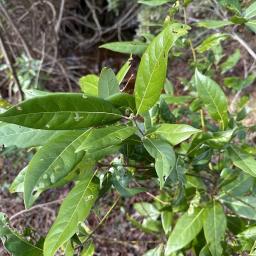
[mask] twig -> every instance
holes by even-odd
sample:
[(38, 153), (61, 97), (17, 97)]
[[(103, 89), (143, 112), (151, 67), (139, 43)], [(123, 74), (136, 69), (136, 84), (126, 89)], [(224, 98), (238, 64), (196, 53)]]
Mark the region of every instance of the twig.
[(22, 88), (19, 80), (18, 77), (17, 73), (11, 60), (11, 57), (9, 55), (8, 48), (6, 44), (5, 43), (2, 33), (1, 29), (0, 32), (0, 45), (2, 52), (3, 53), (6, 64), (8, 65), (11, 72), (13, 76), (14, 80), (17, 85), (20, 95), (21, 100), (24, 100), (24, 91), (23, 93)]
[(102, 225), (107, 219), (112, 211), (114, 209), (118, 202), (120, 198), (120, 197), (119, 195), (113, 204), (102, 219), (101, 220), (97, 226), (95, 228), (89, 235), (84, 243), (86, 243), (94, 234)]
[(244, 47), (254, 60), (256, 60), (256, 54), (251, 48), (239, 35), (234, 32), (231, 34), (230, 34), (234, 40), (238, 41), (241, 45), (242, 46)]
[(61, 2), (59, 14), (57, 22), (55, 27), (55, 31), (56, 35), (58, 35), (61, 24), (62, 19), (65, 5), (65, 0), (61, 0)]
[(34, 206), (29, 209), (25, 209), (15, 214), (8, 219), (11, 221), (21, 215), (29, 212), (35, 210), (33, 209), (41, 208), (45, 208), (47, 206), (55, 204), (58, 204), (63, 201), (63, 199), (59, 199), (51, 202), (40, 204)]

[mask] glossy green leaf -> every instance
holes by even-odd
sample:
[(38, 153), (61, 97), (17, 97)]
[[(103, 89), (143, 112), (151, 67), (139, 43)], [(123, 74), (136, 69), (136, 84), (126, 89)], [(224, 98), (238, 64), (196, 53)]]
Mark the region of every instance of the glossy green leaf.
[(121, 110), (125, 110), (128, 109), (132, 111), (132, 112), (136, 112), (135, 100), (134, 96), (126, 93), (117, 93), (119, 94), (115, 94), (105, 99), (108, 101), (115, 107)]
[(108, 102), (102, 99), (90, 96), (84, 96), (83, 94), (73, 93), (53, 93), (46, 96), (38, 97), (25, 101), (11, 108), (7, 111), (0, 115), (0, 121), (16, 124), (32, 128), (50, 130), (64, 130), (79, 129), (97, 125), (101, 125), (113, 122), (121, 118), (121, 113)]
[(33, 192), (35, 188), (43, 189), (57, 182), (61, 179), (65, 177), (82, 159), (84, 154), (83, 152), (76, 154), (75, 151), (89, 134), (90, 130), (84, 132), (80, 131), (80, 135), (75, 135), (71, 133), (70, 135), (62, 135), (52, 140), (46, 145), (40, 149), (34, 156), (28, 165), (25, 177), (24, 186), (24, 199), (26, 207), (30, 207), (33, 202)]
[(228, 119), (228, 104), (227, 99), (224, 93), (217, 83), (208, 77), (203, 75), (197, 70), (196, 69), (195, 76), (195, 83), (198, 94), (200, 98), (201, 98), (209, 113), (212, 118), (220, 123), (222, 128), (224, 129), (227, 127)]
[(54, 256), (56, 251), (76, 233), (78, 224), (86, 219), (98, 196), (99, 192), (99, 180), (95, 177), (93, 173), (88, 173), (85, 179), (76, 184), (76, 185), (70, 192), (63, 202), (61, 206), (57, 217), (47, 236), (45, 240), (44, 247), (44, 256)]
[[(69, 131), (52, 131), (36, 129), (33, 129), (13, 124), (5, 123), (0, 123), (0, 144), (6, 146), (4, 147), (9, 147), (14, 146), (18, 148), (26, 148), (40, 146), (44, 145), (50, 140), (57, 136), (64, 134), (69, 134), (73, 132)], [(75, 130), (73, 133), (77, 133)]]
[[(40, 182), (34, 189), (33, 196), (35, 192), (37, 192), (36, 196), (34, 196), (35, 199), (39, 196), (41, 192), (51, 188), (56, 188), (61, 187), (70, 182), (82, 179), (85, 174), (89, 171), (93, 169), (95, 165), (95, 160), (90, 158), (83, 157), (83, 158), (66, 176), (62, 178), (57, 182), (49, 185), (44, 184), (44, 188), (40, 188)], [(10, 193), (24, 193), (24, 185), (25, 175), (27, 170), (27, 166), (25, 168), (21, 170), (19, 174), (16, 177), (9, 188)]]
[(175, 43), (177, 39), (186, 34), (189, 27), (185, 25), (175, 23), (170, 25), (169, 25), (157, 36), (152, 41), (143, 55), (139, 66), (135, 84), (135, 96), (137, 111), (138, 114), (144, 113), (148, 110), (157, 102), (159, 98), (166, 79), (166, 72), (167, 68), (168, 54), (170, 49)]
[(167, 140), (169, 142), (174, 146), (186, 140), (192, 136), (194, 134), (201, 132), (201, 130), (195, 128), (189, 125), (183, 124), (160, 124), (156, 130), (149, 135), (156, 135), (160, 136), (163, 140)]
[(245, 152), (234, 145), (230, 145), (228, 148), (229, 155), (234, 165), (246, 173), (254, 177), (256, 177), (256, 161), (253, 156)]
[(169, 0), (139, 0), (138, 3), (144, 4), (150, 6), (160, 6), (167, 3), (172, 2)]
[(126, 42), (117, 42), (107, 43), (100, 46), (100, 48), (104, 48), (112, 51), (127, 54), (138, 55), (142, 55), (145, 51), (147, 47), (147, 44), (143, 42), (135, 41), (128, 41)]
[(191, 242), (197, 235), (200, 231), (202, 229), (203, 223), (203, 215), (204, 209), (195, 209), (193, 213), (192, 214), (186, 213), (178, 219), (178, 220), (173, 230), (168, 239), (165, 252), (166, 255), (169, 255), (181, 249)]
[(125, 77), (129, 71), (131, 67), (131, 65), (132, 57), (130, 57), (126, 63), (125, 61), (125, 63), (118, 72), (116, 76), (117, 79), (120, 85), (122, 83)]
[(225, 26), (233, 24), (232, 23), (232, 22), (228, 20), (203, 20), (205, 21), (201, 21), (195, 24), (199, 27), (202, 27), (210, 29), (216, 29), (221, 28)]
[(36, 97), (45, 96), (50, 94), (50, 92), (38, 90), (36, 89), (31, 89), (27, 90), (23, 90), (25, 95), (25, 98), (26, 100), (29, 99)]
[(244, 15), (244, 18), (249, 19), (251, 19), (255, 17), (256, 15), (256, 2), (253, 2), (249, 7), (245, 9), (244, 13), (243, 17)]
[(227, 38), (227, 35), (225, 34), (216, 33), (212, 35), (211, 35), (204, 40), (196, 49), (199, 53), (203, 53), (213, 48), (218, 46), (221, 42)]
[(121, 126), (112, 126), (101, 128), (96, 129), (92, 129), (88, 132), (88, 136), (82, 141), (81, 145), (77, 148), (76, 152), (83, 151), (87, 153), (97, 152), (99, 150), (112, 146), (118, 145), (122, 143), (122, 142), (136, 132), (136, 128), (127, 126), (119, 125)]
[(224, 237), (227, 225), (227, 222), (225, 214), (223, 208), (220, 203), (214, 201), (212, 206), (210, 208), (206, 208), (205, 213), (205, 218), (203, 226), (205, 237), (210, 249), (212, 256), (217, 256), (222, 255), (222, 251), (223, 251), (221, 244), (221, 243), (224, 239)]
[(98, 89), (99, 77), (97, 75), (92, 74), (84, 76), (79, 79), (79, 85), (82, 91), (83, 92), (88, 95), (97, 96), (98, 96)]
[(2, 213), (0, 213), (0, 239), (1, 239), (4, 246), (9, 253), (14, 256), (43, 256), (43, 252), (42, 249), (34, 245), (18, 234), (18, 232), (11, 228), (11, 227), (6, 216)]
[(238, 62), (239, 61), (241, 56), (240, 51), (238, 48), (233, 54), (229, 56), (227, 60), (225, 62), (221, 64), (222, 74), (226, 73), (226, 72), (231, 70)]
[(244, 196), (234, 197), (230, 197), (226, 196), (228, 197), (222, 198), (221, 197), (220, 201), (230, 208), (235, 214), (243, 218), (254, 220), (256, 220), (256, 197), (252, 196)]
[(110, 96), (120, 92), (119, 85), (119, 83), (112, 69), (108, 68), (103, 68), (100, 75), (98, 86), (98, 96), (102, 98), (106, 98)]
[(143, 143), (144, 143), (144, 146), (148, 152), (155, 160), (155, 166), (156, 172), (158, 176), (160, 184), (160, 188), (163, 188), (165, 180), (166, 180), (172, 171), (175, 165), (176, 159), (175, 153), (173, 149), (170, 145), (170, 144), (162, 140), (158, 139), (152, 139), (146, 138)]
[(256, 226), (252, 226), (248, 228), (242, 232), (237, 235), (238, 237), (242, 237), (246, 239), (256, 239)]

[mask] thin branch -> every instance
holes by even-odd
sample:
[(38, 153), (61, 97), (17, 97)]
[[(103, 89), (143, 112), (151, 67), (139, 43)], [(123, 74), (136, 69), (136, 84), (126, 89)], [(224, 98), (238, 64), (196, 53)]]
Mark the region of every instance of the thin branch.
[(65, 5), (65, 0), (61, 0), (61, 4), (58, 18), (55, 28), (56, 35), (58, 35), (61, 24), (62, 19)]
[(95, 228), (89, 235), (84, 243), (86, 243), (94, 234), (103, 224), (107, 219), (111, 213), (112, 211), (116, 206), (120, 198), (120, 197), (119, 195), (113, 204), (102, 219), (101, 220), (97, 226)]
[(234, 32), (231, 34), (230, 34), (234, 40), (238, 41), (246, 50), (251, 56), (255, 61), (256, 59), (256, 54), (251, 48), (239, 35)]
[(64, 199), (59, 199), (51, 202), (40, 204), (34, 206), (29, 209), (25, 209), (15, 214), (8, 219), (11, 221), (21, 215), (32, 211), (35, 209), (40, 208), (44, 208), (50, 205), (57, 204), (61, 203), (63, 200)]
[(7, 45), (5, 44), (4, 37), (3, 37), (1, 29), (0, 30), (0, 45), (2, 52), (3, 53), (6, 64), (8, 65), (11, 72), (13, 76), (14, 80), (17, 85), (19, 92), (21, 100), (24, 100), (25, 96), (21, 86), (20, 82), (18, 78), (18, 76), (13, 63), (12, 64), (11, 58), (9, 54)]

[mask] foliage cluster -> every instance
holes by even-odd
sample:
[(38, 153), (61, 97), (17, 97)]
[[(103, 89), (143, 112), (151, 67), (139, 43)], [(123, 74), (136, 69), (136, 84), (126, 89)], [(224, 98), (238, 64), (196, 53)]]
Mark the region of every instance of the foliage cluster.
[[(195, 48), (191, 39), (193, 31), (187, 24), (182, 24), (174, 19), (175, 13), (189, 5), (190, 1), (171, 6), (160, 33), (156, 36), (148, 35), (145, 41), (107, 43), (101, 47), (123, 53), (141, 56), (133, 94), (126, 93), (124, 79), (129, 72), (131, 65), (131, 57), (116, 74), (109, 68), (103, 68), (99, 76), (92, 74), (80, 78), (81, 93), (52, 93), (35, 90), (31, 91), (28, 99), (12, 107), (7, 108), (0, 116), (0, 141), (6, 147), (15, 146), (19, 148), (36, 148), (36, 152), (29, 164), (18, 175), (9, 190), (23, 193), (26, 208), (30, 208), (42, 192), (74, 181), (75, 185), (61, 205), (57, 218), (46, 237), (35, 243), (31, 242), (11, 228), (5, 215), (0, 214), (0, 235), (5, 247), (12, 255), (53, 256), (60, 249), (67, 255), (94, 255), (93, 235), (96, 230), (91, 230), (85, 221), (100, 198), (114, 190), (122, 197), (131, 197), (146, 192), (154, 198), (153, 202), (142, 202), (134, 204), (134, 209), (142, 218), (141, 222), (128, 215), (128, 220), (137, 228), (145, 232), (159, 234), (162, 242), (144, 254), (148, 256), (186, 255), (187, 250), (193, 255), (233, 255), (247, 252), (254, 256), (256, 252), (256, 217), (255, 210), (256, 206), (255, 185), (256, 170), (255, 149), (252, 143), (247, 141), (247, 134), (255, 131), (255, 126), (247, 126), (242, 122), (248, 113), (248, 97), (237, 98), (235, 104), (230, 104), (221, 86), (212, 78), (216, 70), (224, 76), (224, 85), (234, 91), (239, 93), (255, 80), (255, 74), (249, 71), (245, 79), (228, 75), (228, 71), (238, 64), (241, 57), (240, 51), (236, 50), (224, 61), (221, 42), (232, 39), (237, 40), (253, 57), (254, 53), (249, 47), (235, 32), (238, 26), (256, 33), (256, 1), (246, 7), (240, 6), (239, 1), (224, 0), (219, 2), (221, 10), (225, 12), (226, 20), (205, 20), (193, 24), (196, 30), (208, 30), (207, 37)], [(190, 81), (184, 81), (186, 95), (176, 96), (171, 82), (167, 77), (168, 61), (170, 56), (180, 57), (188, 47), (193, 52), (193, 59), (189, 64), (193, 74)], [(169, 0), (140, 0), (143, 4), (168, 7)], [(149, 184), (159, 188), (156, 196), (152, 196)], [(118, 197), (110, 210), (117, 204)], [(100, 223), (104, 222), (105, 216)]]

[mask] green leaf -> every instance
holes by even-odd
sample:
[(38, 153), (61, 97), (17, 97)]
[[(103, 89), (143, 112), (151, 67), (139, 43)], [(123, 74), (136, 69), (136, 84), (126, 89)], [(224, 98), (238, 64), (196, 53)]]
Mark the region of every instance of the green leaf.
[(232, 197), (228, 197), (228, 196), (224, 198), (219, 199), (221, 200), (220, 201), (230, 208), (231, 209), (232, 209), (235, 214), (243, 218), (254, 220), (256, 220), (256, 197), (252, 196)]
[(169, 234), (170, 230), (171, 232), (172, 227), (173, 213), (169, 211), (163, 211), (162, 213), (161, 211), (161, 216), (162, 226), (164, 231), (166, 235)]
[[(0, 144), (4, 145), (5, 147), (9, 147), (14, 146), (18, 148), (26, 148), (40, 146), (45, 145), (50, 140), (57, 136), (61, 135), (62, 134), (70, 134), (70, 131), (50, 131), (37, 129), (33, 129), (16, 125), (15, 124), (1, 123), (0, 126)], [(76, 133), (78, 132), (73, 132)]]
[(142, 55), (145, 51), (147, 47), (147, 44), (143, 42), (129, 41), (125, 42), (114, 42), (101, 45), (100, 48), (104, 48), (112, 51), (127, 54), (138, 55)]
[(220, 122), (222, 128), (224, 129), (227, 127), (228, 121), (228, 114), (227, 116), (228, 108), (228, 104), (227, 99), (224, 93), (217, 83), (208, 77), (203, 75), (197, 70), (196, 69), (195, 76), (195, 83), (197, 91), (199, 96), (202, 100), (208, 111), (211, 117), (215, 120)]
[(157, 209), (152, 203), (144, 202), (139, 202), (141, 203), (136, 203), (134, 204), (134, 208), (141, 216), (149, 218), (156, 220), (157, 220), (160, 214), (160, 213)]
[(254, 18), (256, 15), (256, 2), (253, 2), (249, 7), (245, 9), (244, 14), (243, 13), (244, 18), (249, 19)]
[(108, 102), (102, 99), (90, 96), (84, 96), (83, 94), (73, 93), (53, 93), (46, 96), (38, 97), (25, 101), (11, 108), (2, 114), (0, 114), (0, 121), (16, 124), (32, 128), (50, 130), (68, 130), (85, 128), (96, 125), (101, 125), (113, 122), (121, 118), (121, 113)]
[(126, 93), (117, 93), (119, 94), (115, 94), (105, 99), (108, 101), (115, 107), (121, 110), (125, 110), (128, 109), (132, 111), (132, 112), (136, 112), (135, 100), (134, 96)]
[(102, 98), (106, 98), (112, 95), (120, 92), (119, 85), (118, 81), (112, 69), (108, 68), (103, 68), (100, 75), (98, 87), (98, 96)]
[(156, 172), (158, 176), (160, 184), (160, 188), (163, 188), (165, 180), (166, 180), (172, 171), (175, 165), (176, 159), (175, 153), (172, 147), (166, 142), (162, 140), (158, 139), (152, 139), (146, 138), (143, 143), (144, 143), (144, 146), (148, 152), (155, 160), (155, 166)]
[(169, 255), (181, 249), (191, 242), (197, 235), (200, 231), (202, 229), (203, 221), (203, 215), (204, 209), (195, 209), (193, 213), (192, 214), (186, 213), (181, 217), (178, 220), (173, 230), (168, 239), (168, 240), (165, 252), (166, 255)]
[(129, 71), (131, 67), (131, 65), (132, 57), (130, 57), (126, 63), (125, 61), (125, 63), (121, 68), (117, 74), (116, 77), (120, 85), (122, 83), (125, 77)]
[(180, 37), (187, 34), (188, 26), (180, 24), (175, 23), (170, 25), (169, 25), (156, 37), (152, 41), (143, 55), (139, 66), (135, 84), (135, 96), (137, 111), (138, 114), (144, 113), (148, 110), (157, 102), (159, 98), (166, 79), (166, 75), (168, 56), (169, 51), (176, 41)]
[(11, 228), (6, 217), (3, 213), (0, 213), (0, 237), (4, 246), (9, 253), (14, 256), (43, 256), (43, 252), (42, 249), (34, 245), (26, 240), (20, 235), (19, 236), (18, 232)]
[(238, 147), (234, 145), (230, 145), (228, 148), (228, 152), (231, 159), (234, 165), (246, 173), (254, 177), (256, 177), (256, 161), (252, 156), (238, 148)]
[(84, 180), (79, 182), (70, 192), (63, 202), (61, 206), (57, 217), (47, 236), (45, 240), (44, 247), (44, 256), (54, 256), (56, 251), (76, 233), (78, 224), (86, 219), (98, 196), (99, 192), (99, 180), (95, 177), (93, 173), (88, 173), (88, 176)]
[(193, 100), (195, 98), (191, 96), (173, 96), (165, 95), (161, 95), (162, 96), (166, 103), (171, 104), (185, 104)]
[(200, 132), (202, 131), (191, 126), (184, 124), (160, 124), (156, 130), (153, 132), (149, 134), (152, 135), (159, 135), (163, 140), (167, 140), (169, 142), (174, 146), (186, 140), (192, 136), (192, 135)]
[(238, 237), (242, 237), (246, 239), (254, 239), (255, 241), (256, 237), (256, 226), (252, 226), (248, 228), (242, 232), (237, 235)]
[(225, 40), (228, 36), (225, 34), (215, 33), (206, 38), (196, 49), (199, 53), (203, 53), (209, 50), (218, 46), (221, 42), (221, 41)]
[(227, 222), (225, 214), (223, 208), (220, 203), (214, 201), (212, 206), (210, 208), (206, 208), (205, 213), (205, 218), (203, 226), (205, 237), (210, 249), (212, 256), (217, 256), (222, 255), (222, 251), (223, 251), (221, 244), (221, 243), (224, 239), (225, 231), (227, 226)]
[(93, 241), (90, 241), (88, 245), (87, 244), (81, 253), (81, 256), (93, 256), (95, 252), (95, 247)]
[(26, 167), (22, 169), (16, 177), (9, 188), (10, 193), (15, 193), (15, 192), (17, 193), (22, 192), (23, 194), (24, 190), (24, 183), (25, 175), (27, 168), (28, 167)]
[(240, 0), (218, 0), (219, 3), (223, 6), (228, 9), (232, 12), (238, 14), (240, 14), (241, 9)]
[(205, 21), (201, 21), (195, 24), (199, 27), (202, 27), (210, 29), (214, 29), (221, 28), (225, 26), (233, 24), (232, 23), (232, 22), (228, 20), (203, 20)]
[(229, 56), (227, 60), (225, 62), (221, 64), (222, 74), (226, 73), (226, 72), (231, 70), (238, 62), (239, 61), (241, 56), (240, 51), (241, 50), (237, 49), (236, 50), (233, 54)]
[(27, 90), (23, 90), (25, 95), (25, 99), (27, 100), (28, 99), (35, 98), (33, 97), (45, 96), (49, 94), (50, 94), (50, 92), (38, 90), (36, 89), (31, 89)]
[(172, 2), (169, 0), (139, 0), (138, 3), (143, 4), (150, 6), (160, 6), (167, 3)]
[(132, 197), (140, 193), (148, 191), (144, 188), (140, 187), (136, 187), (130, 188), (125, 185), (127, 185), (125, 181), (123, 181), (123, 176), (122, 178), (120, 174), (119, 178), (118, 175), (113, 175), (111, 179), (111, 181), (113, 185), (123, 198), (124, 197)]
[(251, 20), (249, 21), (245, 24), (249, 29), (255, 33), (256, 33), (256, 20)]
[(43, 190), (44, 188), (56, 183), (63, 178), (82, 160), (84, 153), (82, 152), (76, 155), (75, 151), (85, 139), (90, 132), (90, 130), (83, 132), (81, 131), (79, 135), (75, 135), (71, 133), (70, 135), (62, 135), (52, 140), (46, 145), (40, 149), (34, 156), (28, 165), (25, 177), (24, 186), (24, 199), (26, 207), (30, 207), (33, 202), (33, 192), (36, 187)]
[(82, 91), (83, 92), (88, 95), (97, 96), (98, 96), (98, 89), (99, 77), (97, 75), (92, 74), (84, 76), (79, 79), (79, 85)]
[[(37, 187), (34, 188), (34, 190), (33, 195), (36, 191), (37, 192), (36, 196), (34, 196), (35, 199), (39, 196), (41, 192), (51, 188), (56, 188), (61, 187), (70, 182), (70, 181), (74, 181), (82, 179), (84, 175), (86, 175), (87, 171), (93, 169), (95, 165), (95, 160), (88, 159), (84, 156), (83, 158), (66, 176), (62, 178), (57, 182), (49, 185), (48, 186), (44, 184), (44, 189), (40, 188), (40, 185), (43, 185), (39, 183)], [(27, 166), (25, 168), (21, 170), (19, 174), (16, 177), (9, 188), (10, 193), (24, 193), (24, 185), (25, 175), (27, 170)]]
[(254, 82), (256, 78), (256, 74), (252, 73), (251, 73), (244, 79), (239, 77), (233, 76), (224, 78), (224, 85), (237, 91), (241, 90), (249, 86)]
[(88, 133), (88, 137), (84, 138), (81, 144), (76, 150), (76, 152), (83, 151), (87, 153), (92, 153), (105, 148), (121, 144), (123, 141), (135, 133), (136, 129), (137, 128), (121, 125), (119, 126), (112, 126), (101, 128), (95, 129), (91, 129)]

